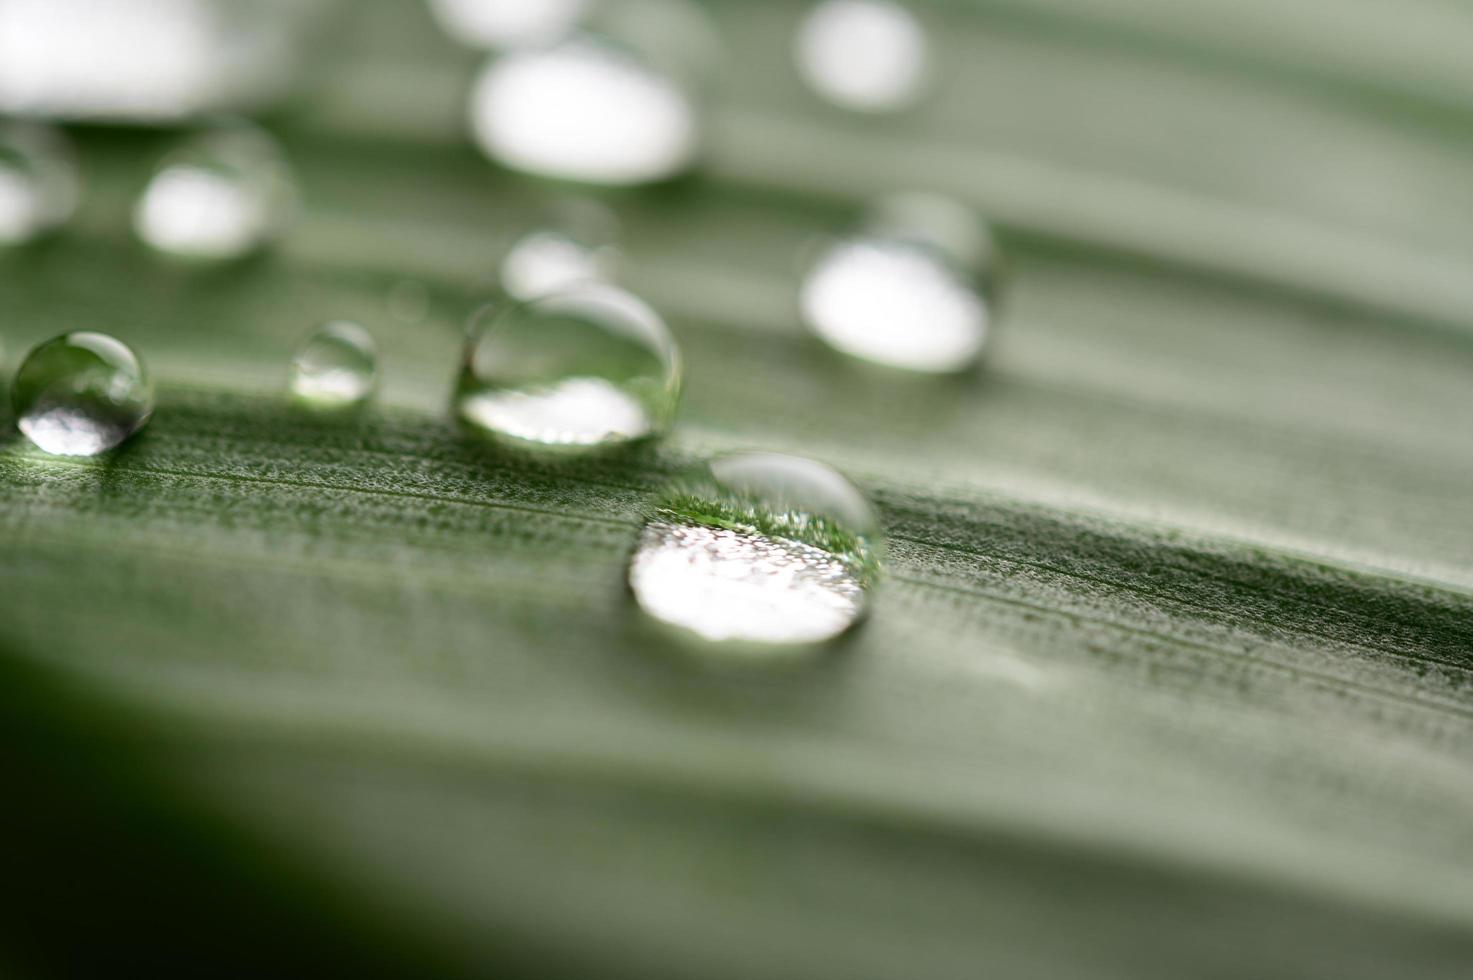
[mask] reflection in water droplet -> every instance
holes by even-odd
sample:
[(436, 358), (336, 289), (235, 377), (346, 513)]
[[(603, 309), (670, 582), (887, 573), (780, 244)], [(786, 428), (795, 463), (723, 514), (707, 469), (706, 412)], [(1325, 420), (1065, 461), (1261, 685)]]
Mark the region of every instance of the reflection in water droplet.
[(476, 141), (490, 157), (508, 167), (536, 175), (595, 184), (629, 185), (653, 182), (673, 176), (689, 166), (697, 148), (696, 110), (691, 94), (671, 77), (624, 47), (591, 35), (577, 35), (547, 48), (514, 52), (490, 60), (475, 84), (470, 101), (471, 128)]
[(20, 244), (60, 225), (72, 214), (78, 197), (79, 180), (75, 159), (70, 143), (59, 130), (38, 124), (19, 122), (0, 122), (0, 244)]
[(879, 202), (856, 232), (822, 247), (805, 275), (799, 298), (804, 322), (818, 336), (837, 350), (874, 362), (921, 372), (953, 372), (969, 367), (979, 359), (989, 333), (990, 307), (981, 287), (994, 261), (990, 238), (976, 217), (961, 205), (931, 196), (910, 194)]
[(72, 456), (91, 456), (116, 447), (146, 423), (153, 409), (153, 390), (139, 359), (128, 347), (110, 336), (86, 331), (69, 333), (37, 346), (27, 356), (18, 371), (11, 391), (18, 428), (37, 446), (48, 453)]
[(680, 365), (677, 347), (660, 317), (636, 297), (608, 285), (585, 283), (533, 300), (482, 312), (473, 323), (457, 398), (457, 412), (465, 421), (513, 443), (526, 446), (588, 447), (613, 445), (663, 432), (673, 417), (680, 390)]
[(802, 458), (766, 453), (743, 453), (721, 457), (674, 482), (642, 533), (629, 567), (628, 581), (637, 604), (651, 617), (707, 640), (771, 646), (811, 645), (836, 637), (856, 623), (867, 611), (869, 591), (877, 576), (882, 545), (877, 516), (859, 489), (830, 467)]
[(857, 111), (881, 112), (900, 109), (912, 104), (922, 91), (927, 73), (927, 40), (921, 25), (905, 7), (890, 0), (825, 0), (811, 11), (800, 26), (795, 43), (795, 53), (801, 76), (814, 91), (838, 106)]
[(0, 112), (79, 119), (176, 120), (205, 111), (248, 107), (279, 94), (289, 81), (294, 60), (295, 25), (312, 4), (244, 3), (233, 0), (0, 0)]
[(332, 321), (317, 329), (304, 342), (294, 357), (290, 378), (290, 390), (299, 399), (320, 407), (342, 408), (361, 404), (371, 395), (377, 379), (376, 347), (371, 336), (363, 327), (349, 321)]
[(553, 42), (571, 30), (588, 5), (588, 0), (431, 0), (431, 9), (447, 34), (469, 46), (491, 49), (543, 45)]
[(147, 186), (134, 211), (134, 229), (140, 238), (158, 251), (180, 258), (213, 261), (235, 259), (253, 252), (284, 230), (294, 213), (295, 195), (291, 175), (276, 143), (266, 132), (246, 123), (231, 123), (198, 135), (165, 158)]

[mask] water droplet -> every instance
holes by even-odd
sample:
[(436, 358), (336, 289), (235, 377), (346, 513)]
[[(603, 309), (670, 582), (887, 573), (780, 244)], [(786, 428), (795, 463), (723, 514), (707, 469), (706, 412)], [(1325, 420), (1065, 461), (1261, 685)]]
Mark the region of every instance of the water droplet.
[(588, 6), (589, 0), (431, 0), (431, 9), (444, 32), (468, 46), (491, 49), (548, 45), (570, 31)]
[(628, 580), (636, 602), (650, 617), (708, 640), (767, 646), (814, 645), (840, 635), (864, 616), (878, 569), (882, 544), (877, 515), (863, 494), (847, 479), (824, 464), (803, 458), (767, 453), (742, 453), (721, 457), (674, 482), (643, 531), (630, 562)]
[(79, 178), (74, 154), (68, 140), (59, 130), (39, 124), (20, 122), (0, 122), (0, 244), (21, 244), (64, 223), (74, 210), (79, 190)]
[(50, 454), (89, 457), (116, 447), (145, 424), (153, 411), (154, 393), (139, 358), (123, 343), (105, 334), (83, 331), (69, 333), (37, 346), (27, 356), (18, 371), (11, 391), (18, 428), (37, 446)]
[(360, 405), (371, 396), (377, 380), (376, 347), (370, 333), (358, 324), (346, 321), (332, 321), (318, 328), (305, 340), (293, 359), (290, 378), (290, 389), (297, 398), (318, 407), (341, 408)]
[(907, 8), (890, 0), (826, 0), (812, 9), (800, 26), (795, 41), (795, 55), (800, 73), (812, 90), (842, 108), (866, 112), (894, 111), (912, 104), (923, 90), (927, 73), (927, 39), (921, 24)]
[(982, 352), (989, 333), (990, 311), (986, 291), (995, 257), (987, 230), (968, 208), (944, 198), (922, 194), (903, 194), (878, 202), (856, 231), (820, 247), (805, 276), (799, 296), (804, 323), (821, 339), (842, 352), (881, 364), (922, 372), (955, 372), (975, 364)]
[(599, 5), (579, 31), (545, 47), (513, 51), (490, 59), (473, 87), (469, 109), (472, 134), (486, 155), (508, 167), (539, 176), (602, 185), (637, 185), (667, 179), (690, 167), (700, 139), (694, 79), (702, 65), (691, 53), (706, 50), (705, 20), (687, 6), (667, 0), (623, 0)]
[(298, 26), (312, 4), (244, 3), (221, 0), (0, 0), (0, 112), (78, 119), (157, 121), (177, 120), (203, 112), (245, 108), (281, 94), (295, 67)]
[(680, 390), (680, 362), (677, 348), (662, 319), (639, 298), (604, 284), (586, 283), (535, 299), (481, 312), (473, 323), (457, 398), (457, 411), (465, 421), (513, 443), (528, 446), (579, 448), (614, 445), (664, 432), (673, 417)]
[(501, 263), (500, 276), (503, 289), (514, 298), (528, 300), (582, 282), (610, 282), (614, 279), (620, 256), (615, 244), (617, 237), (617, 220), (611, 212), (592, 201), (563, 202), (548, 225), (530, 231), (515, 242)]
[(295, 191), (287, 165), (274, 139), (258, 127), (242, 122), (223, 125), (195, 136), (165, 158), (140, 198), (134, 212), (134, 228), (139, 237), (156, 250), (178, 258), (208, 261), (234, 260), (255, 251), (286, 229), (295, 209)]

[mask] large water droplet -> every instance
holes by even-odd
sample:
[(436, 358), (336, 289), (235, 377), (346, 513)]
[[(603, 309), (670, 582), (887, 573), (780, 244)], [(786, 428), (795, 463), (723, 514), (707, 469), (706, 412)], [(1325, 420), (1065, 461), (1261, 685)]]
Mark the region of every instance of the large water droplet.
[(0, 244), (17, 244), (25, 242), (61, 224), (71, 215), (77, 200), (79, 180), (74, 154), (69, 142), (59, 130), (39, 124), (20, 122), (0, 122)]
[(65, 334), (34, 348), (27, 356), (18, 371), (11, 391), (18, 428), (37, 446), (48, 453), (72, 456), (91, 456), (116, 447), (146, 423), (154, 407), (153, 391), (139, 358), (123, 343), (105, 334), (84, 331)]
[(589, 4), (589, 0), (431, 0), (431, 8), (442, 28), (452, 37), (469, 46), (489, 49), (547, 45), (570, 31)]
[(806, 273), (800, 292), (800, 308), (805, 323), (818, 336), (837, 350), (877, 363), (923, 372), (955, 372), (975, 364), (985, 347), (991, 319), (986, 288), (995, 260), (987, 230), (968, 208), (932, 195), (904, 194), (879, 202), (856, 231), (822, 246)]
[(489, 61), (472, 90), (469, 112), (473, 136), (489, 157), (512, 169), (547, 177), (603, 185), (635, 185), (667, 179), (686, 169), (695, 157), (698, 141), (697, 109), (690, 88), (628, 47), (596, 34), (579, 33), (545, 48), (515, 51)]
[(196, 135), (164, 159), (140, 198), (134, 212), (134, 229), (142, 240), (159, 251), (179, 258), (208, 261), (236, 259), (255, 251), (286, 229), (295, 210), (295, 193), (290, 172), (275, 140), (262, 130), (247, 123), (231, 123)]
[(282, 93), (295, 67), (298, 26), (314, 4), (243, 2), (239, 0), (0, 0), (0, 112), (82, 119), (173, 121), (208, 111), (247, 108)]
[(877, 515), (863, 494), (848, 480), (825, 464), (802, 458), (768, 453), (742, 453), (721, 457), (673, 482), (641, 536), (629, 565), (628, 580), (638, 606), (655, 619), (708, 640), (770, 647), (815, 644), (841, 635), (865, 614), (878, 569), (882, 544)]
[(500, 276), (503, 289), (514, 298), (528, 300), (583, 282), (612, 282), (620, 257), (615, 244), (617, 237), (617, 220), (611, 212), (591, 201), (564, 202), (550, 222), (523, 235), (513, 245), (501, 263)]
[(342, 408), (363, 404), (371, 395), (377, 380), (377, 362), (376, 347), (370, 334), (360, 325), (346, 321), (332, 321), (318, 328), (305, 340), (293, 359), (290, 377), (290, 389), (296, 397), (312, 405), (328, 408)]
[(527, 302), (514, 303), (479, 314), (468, 338), (465, 363), (457, 395), (457, 410), (462, 419), (500, 438), (524, 446), (583, 448), (614, 445), (661, 433), (673, 418), (680, 390), (680, 361), (677, 347), (660, 317), (642, 301), (616, 287), (586, 283)]
[(795, 41), (795, 54), (800, 74), (813, 90), (839, 107), (864, 112), (894, 111), (912, 104), (923, 90), (927, 74), (927, 40), (923, 28), (907, 8), (890, 0), (826, 0), (812, 9), (800, 26)]

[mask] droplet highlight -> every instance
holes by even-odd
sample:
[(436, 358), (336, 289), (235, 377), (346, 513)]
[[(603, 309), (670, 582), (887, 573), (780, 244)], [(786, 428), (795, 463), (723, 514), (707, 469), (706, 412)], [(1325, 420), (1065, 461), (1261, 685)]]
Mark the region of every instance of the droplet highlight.
[(489, 49), (498, 49), (545, 45), (557, 40), (573, 28), (589, 5), (589, 0), (431, 0), (431, 9), (442, 29), (453, 38), (468, 46)]
[(900, 110), (913, 104), (923, 92), (928, 72), (928, 42), (922, 25), (906, 7), (891, 0), (826, 0), (812, 8), (799, 26), (793, 48), (800, 75), (813, 91), (833, 104), (852, 111), (876, 113)]
[(613, 446), (663, 433), (672, 420), (680, 394), (681, 369), (678, 349), (662, 319), (647, 304), (623, 290), (597, 283), (585, 283), (526, 302), (509, 303), (480, 312), (472, 323), (455, 404), (459, 417), (474, 427), (513, 445), (578, 450)]
[(547, 47), (509, 52), (488, 62), (473, 87), (469, 108), (471, 131), (478, 145), (491, 159), (514, 170), (545, 177), (592, 184), (620, 186), (644, 184), (667, 179), (687, 169), (695, 158), (698, 141), (697, 108), (690, 89), (628, 47), (594, 34), (578, 33)]
[(146, 187), (134, 210), (134, 230), (141, 240), (159, 252), (184, 260), (223, 261), (240, 258), (255, 252), (284, 231), (294, 214), (296, 199), (291, 173), (275, 140), (263, 130), (246, 123), (233, 123), (196, 135), (166, 157)]
[(14, 245), (28, 242), (64, 223), (74, 211), (78, 196), (79, 178), (75, 155), (70, 143), (60, 130), (37, 123), (0, 121), (0, 245)]
[(739, 453), (718, 458), (672, 482), (643, 530), (629, 564), (628, 583), (637, 605), (650, 617), (689, 636), (754, 652), (817, 645), (841, 635), (865, 617), (879, 569), (883, 545), (877, 514), (862, 492), (837, 471), (812, 459), (769, 453)]
[(515, 299), (528, 300), (584, 282), (610, 283), (614, 280), (621, 256), (617, 246), (618, 224), (612, 212), (591, 201), (564, 202), (546, 225), (530, 230), (515, 241), (500, 264), (500, 278), (503, 289)]
[(312, 332), (297, 351), (291, 366), (290, 389), (295, 398), (311, 406), (336, 409), (354, 407), (364, 404), (374, 392), (378, 377), (376, 345), (368, 331), (358, 324), (347, 321), (333, 321), (323, 325)]
[(300, 28), (313, 3), (244, 3), (237, 0), (0, 0), (0, 113), (91, 120), (159, 122), (181, 120), (207, 111), (244, 110), (281, 94), (289, 85), (298, 60)]
[(901, 194), (875, 204), (855, 231), (819, 246), (804, 276), (799, 295), (800, 312), (807, 327), (828, 345), (844, 353), (876, 363), (919, 372), (950, 373), (972, 367), (982, 355), (990, 333), (992, 307), (990, 286), (997, 257), (986, 228), (968, 208), (944, 198), (926, 194)]
[(154, 408), (153, 389), (139, 358), (129, 347), (111, 336), (89, 331), (71, 332), (35, 347), (24, 359), (13, 382), (12, 397), (18, 428), (33, 443), (47, 453), (69, 456), (91, 456), (115, 448), (146, 424)]

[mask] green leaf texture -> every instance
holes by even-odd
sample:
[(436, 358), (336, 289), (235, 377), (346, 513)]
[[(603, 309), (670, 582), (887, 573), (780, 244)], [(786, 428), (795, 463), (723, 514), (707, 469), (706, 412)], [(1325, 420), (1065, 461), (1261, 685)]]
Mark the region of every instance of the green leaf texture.
[[(273, 118), (299, 174), (307, 209), (295, 234), (273, 253), (231, 270), (186, 269), (153, 259), (127, 237), (129, 203), (169, 133), (78, 131), (90, 192), (75, 225), (53, 240), (0, 257), (0, 315), (7, 359), (67, 328), (113, 332), (143, 353), (161, 387), (154, 422), (109, 459), (49, 459), (15, 436), (0, 449), (0, 703), (10, 795), (0, 825), (17, 849), (2, 968), (64, 975), (127, 967), (197, 972), (654, 977), (1463, 977), (1473, 960), (1473, 63), (1473, 9), (1430, 2), (1162, 3), (1140, 0), (957, 3), (924, 7), (945, 85), (914, 114), (854, 121), (804, 94), (788, 61), (799, 5), (739, 0), (708, 4), (729, 46), (700, 175), (664, 188), (610, 197), (625, 226), (628, 284), (666, 314), (686, 353), (689, 384), (676, 433), (658, 447), (583, 462), (529, 459), (488, 448), (457, 431), (446, 411), (464, 317), (491, 284), (498, 258), (556, 191), (497, 171), (464, 144), (460, 105), (476, 61), (439, 38), (420, 5), (378, 0), (336, 10), (304, 95)], [(646, 506), (674, 470), (735, 447), (797, 452), (839, 465), (880, 504), (890, 551), (872, 618), (824, 658), (776, 671), (692, 659), (637, 619), (622, 578)], [(959, 194), (997, 221), (1012, 271), (995, 352), (978, 377), (936, 381), (845, 364), (798, 329), (794, 297), (802, 249), (849, 219), (866, 195), (912, 184)], [(332, 317), (362, 321), (382, 345), (382, 404), (358, 419), (303, 415), (282, 395), (291, 348), (312, 324)], [(396, 316), (394, 296), (423, 287), (425, 317)]]

